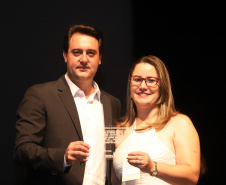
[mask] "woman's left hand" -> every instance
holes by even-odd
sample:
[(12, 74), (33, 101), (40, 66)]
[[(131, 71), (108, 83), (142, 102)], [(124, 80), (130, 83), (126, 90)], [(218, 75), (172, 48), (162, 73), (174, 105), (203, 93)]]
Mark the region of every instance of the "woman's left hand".
[(152, 161), (147, 153), (139, 151), (135, 151), (137, 152), (133, 152), (129, 153), (127, 157), (128, 163), (136, 167), (140, 168), (141, 171), (150, 173), (154, 167), (154, 162)]

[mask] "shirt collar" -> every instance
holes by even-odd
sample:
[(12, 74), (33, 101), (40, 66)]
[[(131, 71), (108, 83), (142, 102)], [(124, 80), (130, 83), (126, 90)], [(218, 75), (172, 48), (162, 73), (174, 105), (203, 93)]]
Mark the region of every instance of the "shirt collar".
[[(76, 94), (76, 93), (83, 92), (75, 83), (73, 83), (67, 75), (68, 74), (65, 74), (65, 78), (68, 84), (70, 89), (73, 96), (74, 98)], [(94, 88), (94, 93), (89, 97), (93, 96), (95, 99), (96, 97), (99, 102), (100, 98), (101, 93), (97, 83), (94, 81), (93, 80), (92, 85)]]

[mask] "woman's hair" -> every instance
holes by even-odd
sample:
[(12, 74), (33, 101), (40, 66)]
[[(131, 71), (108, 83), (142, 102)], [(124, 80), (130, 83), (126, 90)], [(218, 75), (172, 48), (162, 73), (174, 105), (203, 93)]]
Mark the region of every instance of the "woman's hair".
[(150, 56), (145, 56), (141, 58), (132, 65), (130, 69), (128, 80), (127, 88), (126, 107), (126, 113), (117, 124), (120, 127), (128, 127), (132, 125), (137, 115), (137, 111), (136, 106), (133, 100), (130, 95), (130, 88), (131, 84), (130, 79), (137, 64), (142, 63), (147, 63), (155, 67), (157, 73), (160, 80), (160, 96), (158, 102), (157, 102), (159, 110), (157, 116), (157, 117), (154, 123), (147, 123), (147, 127), (146, 128), (154, 127), (156, 128), (160, 128), (164, 127), (166, 123), (170, 120), (172, 116), (174, 116), (178, 113), (175, 109), (174, 104), (174, 100), (171, 88), (171, 85), (168, 71), (166, 67), (162, 61), (157, 57), (156, 56), (148, 55)]
[(97, 40), (99, 44), (99, 52), (101, 56), (103, 52), (103, 36), (101, 32), (96, 28), (90, 26), (82, 25), (74, 25), (70, 27), (69, 27), (64, 37), (63, 50), (66, 54), (68, 52), (69, 44), (70, 44), (70, 40), (73, 35), (73, 34), (78, 33), (91, 36), (97, 39)]

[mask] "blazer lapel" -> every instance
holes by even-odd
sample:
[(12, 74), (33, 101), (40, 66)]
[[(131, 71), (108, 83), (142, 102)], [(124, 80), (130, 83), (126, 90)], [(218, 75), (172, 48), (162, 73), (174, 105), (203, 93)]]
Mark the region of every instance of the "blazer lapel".
[[(101, 99), (103, 106), (104, 117), (105, 127), (112, 127), (113, 125), (112, 113), (112, 109), (110, 100), (107, 96), (102, 90), (101, 92)], [(110, 182), (111, 180), (111, 172), (112, 160), (106, 160), (107, 166), (107, 172), (106, 170), (107, 178), (107, 182)], [(112, 155), (112, 154), (115, 150), (115, 145), (113, 144), (109, 144), (105, 143), (106, 151), (112, 151), (109, 153), (110, 152), (105, 153), (108, 155)]]
[(64, 76), (62, 76), (62, 77), (58, 79), (58, 87), (59, 96), (63, 103), (73, 123), (75, 127), (75, 129), (81, 141), (82, 139), (83, 141), (83, 137), (81, 127), (77, 110), (74, 100), (69, 87), (66, 81)]
[(109, 127), (112, 126), (112, 112), (111, 105), (110, 101), (107, 97), (103, 92), (102, 90), (101, 93), (101, 99), (103, 106), (104, 118), (105, 126)]

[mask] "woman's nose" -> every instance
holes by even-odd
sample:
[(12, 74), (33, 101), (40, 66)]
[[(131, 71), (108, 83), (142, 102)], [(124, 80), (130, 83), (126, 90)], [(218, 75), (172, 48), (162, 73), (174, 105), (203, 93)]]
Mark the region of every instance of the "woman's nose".
[(141, 83), (140, 88), (147, 88), (146, 81), (144, 79)]

